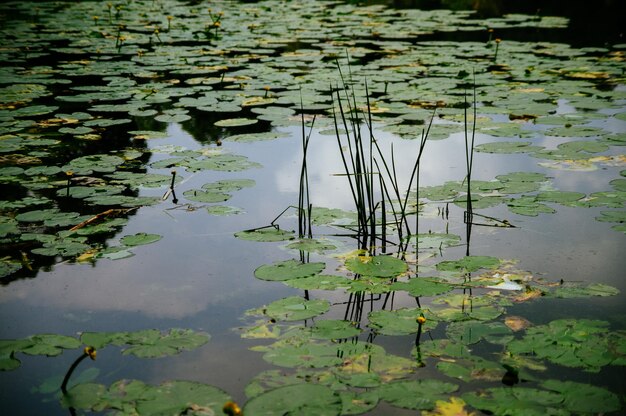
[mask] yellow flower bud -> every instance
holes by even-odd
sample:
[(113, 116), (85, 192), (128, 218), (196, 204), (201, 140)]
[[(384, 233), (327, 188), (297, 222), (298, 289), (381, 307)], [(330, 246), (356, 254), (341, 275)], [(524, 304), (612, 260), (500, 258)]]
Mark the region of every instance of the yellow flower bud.
[(96, 358), (97, 352), (95, 348), (91, 346), (88, 346), (84, 348), (84, 353), (89, 356), (92, 360), (95, 360)]
[(426, 318), (423, 316), (419, 316), (416, 320), (419, 325), (423, 325), (426, 321)]
[(223, 405), (223, 411), (226, 415), (233, 416), (242, 416), (243, 414), (242, 410), (241, 409), (235, 402), (229, 401)]

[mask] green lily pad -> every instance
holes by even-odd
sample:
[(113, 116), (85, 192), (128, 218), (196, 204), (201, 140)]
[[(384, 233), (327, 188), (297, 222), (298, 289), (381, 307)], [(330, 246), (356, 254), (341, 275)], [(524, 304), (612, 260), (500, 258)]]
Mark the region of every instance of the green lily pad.
[(156, 387), (149, 388), (144, 390), (139, 388), (132, 389), (128, 388), (126, 394), (118, 389), (118, 396), (124, 397), (124, 401), (133, 399), (132, 391), (139, 394), (136, 398), (136, 413), (141, 414), (162, 415), (181, 414), (191, 408), (206, 409), (210, 409), (211, 413), (216, 414), (220, 413), (225, 403), (231, 400), (230, 396), (222, 390), (212, 386), (196, 382), (188, 381), (168, 381)]
[(91, 246), (81, 242), (70, 239), (60, 239), (44, 243), (42, 247), (31, 250), (32, 253), (44, 256), (56, 257), (54, 256), (71, 257), (81, 254), (91, 249)]
[(227, 192), (232, 192), (237, 191), (244, 188), (253, 187), (256, 182), (250, 179), (233, 179), (229, 180), (221, 180), (216, 182), (204, 184), (201, 188), (206, 191)]
[(542, 387), (559, 393), (564, 397), (563, 406), (570, 411), (574, 413), (589, 413), (598, 414), (619, 411), (621, 407), (619, 397), (615, 394), (601, 387), (588, 384), (570, 381), (550, 380), (546, 380), (541, 383)]
[(453, 361), (441, 361), (437, 363), (437, 369), (449, 377), (456, 378), (466, 382), (470, 382), (479, 380), (492, 382), (501, 381), (503, 377), (506, 373), (506, 369), (499, 363), (493, 362), (477, 357), (471, 357), (469, 358), (456, 359)]
[(361, 330), (355, 326), (352, 322), (341, 320), (318, 320), (311, 329), (312, 338), (335, 340), (349, 338), (360, 335)]
[(555, 288), (553, 292), (549, 295), (559, 298), (576, 298), (596, 296), (613, 296), (618, 294), (621, 292), (616, 288), (605, 284), (599, 283), (583, 284), (566, 282)]
[(266, 242), (274, 242), (290, 240), (296, 239), (293, 231), (287, 231), (272, 227), (259, 229), (243, 231), (235, 233), (235, 237), (245, 240), (251, 241)]
[(229, 136), (224, 138), (223, 141), (246, 142), (252, 142), (261, 141), (274, 140), (280, 138), (287, 137), (288, 135), (284, 133), (278, 132), (265, 132), (263, 133), (249, 133), (234, 135)]
[(305, 290), (336, 290), (334, 289), (349, 287), (351, 281), (344, 276), (332, 275), (323, 275), (320, 274), (311, 276), (283, 281), (286, 285), (295, 288)]
[(391, 285), (390, 290), (400, 290), (407, 291), (409, 295), (414, 297), (429, 296), (433, 296), (449, 292), (453, 289), (453, 286), (435, 280), (422, 277), (416, 277), (404, 282), (396, 282)]
[(120, 241), (123, 245), (131, 247), (136, 246), (150, 244), (158, 241), (163, 237), (157, 234), (137, 233), (133, 235), (128, 235), (121, 238)]
[(255, 397), (248, 402), (244, 408), (244, 413), (254, 415), (265, 415), (286, 414), (309, 415), (313, 416), (324, 415), (337, 415), (341, 413), (342, 409), (342, 401), (339, 395), (328, 387), (317, 384), (302, 383), (288, 386), (280, 387)]
[(235, 118), (233, 119), (227, 119), (216, 122), (214, 124), (219, 127), (236, 127), (247, 126), (255, 124), (259, 121), (255, 119), (241, 118)]
[(384, 278), (396, 277), (406, 272), (408, 268), (407, 264), (403, 261), (397, 258), (390, 256), (356, 256), (358, 257), (349, 258), (345, 264), (348, 269), (353, 272), (361, 275)]
[(554, 209), (544, 204), (537, 202), (537, 198), (533, 196), (523, 196), (518, 198), (512, 199), (507, 202), (507, 206), (511, 212), (521, 215), (530, 216), (538, 216), (539, 213), (547, 213), (549, 214), (557, 212)]
[(19, 214), (14, 218), (18, 221), (23, 222), (42, 222), (53, 217), (54, 215), (58, 213), (58, 209), (53, 208), (52, 209), (36, 210), (30, 211), (23, 213)]
[(8, 276), (14, 273), (22, 268), (22, 264), (17, 262), (5, 260), (1, 260), (0, 263), (0, 278)]
[(236, 215), (240, 214), (244, 212), (241, 208), (229, 206), (217, 205), (213, 205), (205, 207), (207, 211), (210, 215), (223, 216)]
[(591, 372), (597, 372), (600, 368), (613, 362), (620, 363), (624, 362), (624, 352), (617, 347), (625, 342), (626, 335), (622, 332), (608, 332), (608, 322), (597, 320), (583, 319), (579, 320), (571, 319), (562, 319), (553, 321), (546, 325), (542, 325), (529, 328), (523, 338), (512, 341), (507, 347), (512, 354), (532, 354), (540, 358), (546, 359), (554, 363), (568, 367), (578, 367)]
[(40, 334), (26, 338), (31, 345), (22, 345), (19, 351), (29, 355), (37, 355), (56, 356), (61, 354), (64, 349), (75, 349), (80, 347), (81, 343), (77, 339), (72, 337), (54, 334)]
[(475, 146), (475, 150), (479, 152), (489, 153), (504, 154), (526, 153), (530, 153), (537, 152), (543, 148), (539, 146), (534, 146), (529, 142), (519, 141), (521, 142), (495, 142), (482, 144)]
[(184, 192), (183, 195), (185, 198), (191, 201), (201, 202), (208, 203), (214, 203), (223, 202), (229, 200), (232, 196), (232, 195), (225, 193), (214, 191), (208, 191), (202, 190), (192, 189)]
[(600, 216), (595, 218), (597, 221), (606, 222), (622, 223), (626, 222), (626, 211), (602, 211)]
[(351, 223), (356, 221), (357, 217), (356, 213), (342, 210), (338, 209), (333, 209), (321, 207), (313, 207), (311, 214), (311, 219), (313, 224), (318, 225), (324, 225), (342, 223)]
[[(384, 335), (406, 335), (418, 332), (418, 324), (416, 320), (419, 316), (425, 315), (424, 311), (418, 308), (405, 308), (392, 311), (383, 310), (377, 311), (373, 311), (368, 314), (369, 323), (369, 327)], [(432, 329), (436, 326), (437, 322), (432, 320), (432, 315), (426, 314), (427, 320), (422, 329), (424, 331)]]
[(302, 298), (293, 296), (281, 299), (271, 303), (265, 308), (264, 313), (273, 318), (280, 321), (295, 321), (308, 319), (322, 314), (328, 311), (330, 305), (328, 301), (322, 299), (316, 300), (306, 300)]
[(543, 191), (537, 194), (537, 201), (542, 201), (560, 203), (560, 204), (569, 205), (584, 198), (585, 194), (579, 192), (561, 191)]
[(417, 234), (417, 245), (419, 249), (428, 248), (437, 248), (448, 247), (456, 245), (460, 243), (461, 239), (458, 235), (453, 234), (433, 233), (428, 233), (424, 234)]
[(395, 406), (407, 409), (424, 410), (429, 410), (434, 409), (436, 400), (445, 400), (448, 394), (452, 393), (458, 389), (457, 385), (450, 383), (437, 380), (421, 379), (422, 380), (398, 381), (382, 385), (379, 389), (380, 399), (385, 401)]
[(571, 414), (561, 407), (564, 398), (559, 393), (532, 388), (516, 387), (509, 388), (499, 387), (486, 389), (480, 392), (470, 392), (462, 395), (462, 399), (475, 408), (484, 411), (497, 415), (503, 415), (518, 416), (529, 415), (538, 416), (548, 414), (558, 416), (562, 415), (565, 416)]
[(459, 322), (452, 322), (447, 326), (446, 333), (451, 340), (468, 345), (474, 344), (484, 339), (490, 342), (498, 344), (505, 344), (513, 339), (512, 332), (506, 325), (500, 322), (490, 322), (463, 321)]
[(254, 273), (256, 277), (262, 280), (275, 281), (282, 281), (307, 277), (321, 273), (325, 267), (325, 263), (321, 262), (315, 263), (302, 263), (299, 261), (293, 259), (274, 263), (271, 265), (263, 265), (256, 269)]
[(124, 350), (123, 355), (131, 354), (141, 358), (153, 358), (169, 356), (177, 354), (184, 350), (192, 350), (208, 342), (210, 338), (208, 334), (185, 329), (172, 329), (165, 334), (155, 330), (143, 331), (127, 334), (126, 341), (130, 346)]
[(458, 260), (442, 261), (436, 265), (437, 270), (442, 271), (450, 271), (454, 272), (458, 271), (465, 272), (473, 272), (483, 268), (494, 268), (499, 265), (501, 261), (497, 258), (488, 256), (467, 256)]
[(337, 249), (337, 246), (333, 244), (330, 240), (324, 239), (301, 239), (295, 242), (287, 244), (285, 247), (289, 249), (307, 251), (305, 252), (323, 253), (327, 251), (331, 251)]

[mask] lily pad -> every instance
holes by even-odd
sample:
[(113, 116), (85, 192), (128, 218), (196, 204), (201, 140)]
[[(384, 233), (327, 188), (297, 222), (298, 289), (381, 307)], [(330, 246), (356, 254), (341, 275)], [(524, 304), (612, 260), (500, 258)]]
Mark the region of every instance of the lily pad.
[[(370, 312), (368, 316), (369, 322), (369, 327), (384, 335), (406, 335), (418, 332), (418, 327), (417, 318), (424, 315), (424, 311), (418, 308), (404, 308), (393, 311), (389, 311), (383, 310)], [(427, 319), (423, 331), (432, 329), (436, 326), (437, 322), (433, 320), (433, 315), (426, 314)]]
[(437, 270), (442, 271), (448, 271), (473, 272), (485, 268), (494, 268), (499, 265), (501, 261), (497, 258), (488, 256), (467, 256), (458, 260), (442, 261), (436, 265)]
[(408, 268), (407, 264), (403, 261), (397, 258), (390, 256), (357, 256), (346, 260), (345, 264), (348, 269), (353, 272), (361, 275), (384, 278), (396, 277), (404, 273)]
[(306, 300), (302, 298), (293, 296), (281, 299), (270, 304), (263, 310), (265, 314), (279, 321), (295, 321), (308, 319), (322, 314), (328, 311), (330, 305), (328, 301), (322, 299), (316, 300)]
[(516, 387), (510, 388), (500, 387), (485, 389), (479, 393), (475, 392), (467, 393), (461, 396), (468, 404), (477, 409), (499, 415), (519, 416), (528, 415), (538, 416), (548, 414), (557, 416), (561, 415), (566, 416), (570, 413), (561, 407), (563, 397), (557, 392), (541, 390), (533, 388)]
[(318, 416), (327, 415), (337, 415), (341, 413), (342, 409), (342, 401), (339, 395), (328, 387), (317, 384), (302, 383), (288, 386), (280, 387), (255, 397), (248, 402), (244, 408), (244, 413), (254, 415), (263, 415), (290, 414)]
[(121, 238), (120, 241), (123, 245), (132, 247), (135, 246), (150, 244), (158, 241), (162, 238), (160, 235), (154, 234), (140, 233), (132, 235), (128, 235)]
[(437, 380), (423, 379), (418, 380), (406, 381), (398, 381), (382, 385), (379, 390), (380, 399), (385, 401), (395, 406), (407, 409), (424, 410), (430, 410), (435, 408), (436, 401), (446, 399), (448, 394), (452, 393), (458, 389), (457, 385), (450, 383)]
[(410, 296), (416, 297), (427, 296), (433, 296), (449, 292), (453, 289), (453, 286), (436, 280), (422, 277), (416, 277), (404, 282), (396, 282), (391, 285), (391, 290), (403, 290), (408, 292)]
[(232, 119), (227, 119), (216, 122), (214, 124), (219, 127), (235, 127), (248, 126), (254, 124), (255, 124), (259, 121), (255, 119), (241, 118), (236, 118)]
[(274, 242), (290, 240), (296, 239), (293, 231), (287, 231), (272, 227), (268, 227), (266, 228), (243, 231), (235, 233), (235, 237), (245, 240), (263, 242)]
[(360, 335), (361, 330), (355, 326), (352, 322), (341, 320), (318, 320), (311, 329), (312, 338), (335, 340), (349, 338)]
[(529, 328), (523, 338), (512, 341), (507, 347), (512, 354), (533, 354), (540, 358), (546, 359), (554, 363), (568, 367), (578, 367), (591, 372), (598, 372), (600, 368), (613, 362), (620, 363), (624, 362), (624, 352), (615, 346), (624, 344), (626, 338), (626, 334), (619, 332), (608, 332), (608, 322), (597, 320), (583, 319), (579, 320), (571, 319), (562, 319), (553, 321), (546, 325), (542, 325)]
[(320, 274), (312, 276), (282, 281), (287, 285), (294, 288), (305, 290), (336, 290), (334, 289), (349, 287), (351, 281), (345, 277), (336, 275), (323, 275)]
[(282, 281), (307, 277), (318, 274), (325, 269), (325, 263), (321, 262), (315, 263), (302, 263), (299, 261), (293, 259), (274, 263), (271, 265), (263, 265), (256, 269), (254, 273), (256, 277), (262, 280), (275, 281)]
[(337, 249), (337, 246), (333, 244), (330, 240), (322, 239), (300, 239), (300, 240), (286, 245), (285, 247), (289, 249), (307, 251), (305, 252), (323, 253), (327, 251), (331, 251)]

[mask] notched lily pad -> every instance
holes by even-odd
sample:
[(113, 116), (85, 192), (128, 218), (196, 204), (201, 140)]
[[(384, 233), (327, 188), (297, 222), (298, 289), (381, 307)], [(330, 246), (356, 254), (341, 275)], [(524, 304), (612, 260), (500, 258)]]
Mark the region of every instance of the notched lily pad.
[(266, 242), (275, 242), (282, 241), (291, 240), (295, 239), (295, 235), (293, 231), (287, 231), (272, 227), (250, 230), (243, 231), (235, 233), (235, 237), (245, 240), (251, 241)]
[(351, 271), (360, 275), (383, 278), (396, 277), (407, 271), (408, 267), (405, 262), (397, 258), (390, 256), (358, 256), (347, 259), (345, 265)]
[(275, 281), (281, 281), (302, 278), (312, 276), (320, 273), (325, 267), (325, 263), (321, 262), (313, 263), (303, 263), (294, 259), (274, 263), (270, 265), (263, 265), (256, 269), (254, 273), (256, 277), (262, 280)]

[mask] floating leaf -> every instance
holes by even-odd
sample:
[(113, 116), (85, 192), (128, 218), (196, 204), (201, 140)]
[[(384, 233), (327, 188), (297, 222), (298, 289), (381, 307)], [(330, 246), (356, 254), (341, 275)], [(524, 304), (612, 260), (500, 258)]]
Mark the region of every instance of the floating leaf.
[(251, 399), (244, 408), (244, 414), (259, 415), (290, 414), (318, 416), (340, 414), (342, 409), (342, 401), (339, 395), (329, 388), (325, 386), (314, 384), (303, 383), (281, 387), (262, 394)]
[(475, 150), (479, 152), (491, 153), (504, 154), (525, 153), (529, 153), (536, 152), (543, 148), (539, 146), (532, 146), (530, 142), (525, 142), (521, 141), (519, 142), (495, 142), (482, 144), (475, 146)]
[(70, 239), (62, 239), (44, 243), (42, 247), (31, 250), (32, 253), (44, 256), (48, 256), (52, 257), (57, 256), (70, 257), (78, 255), (90, 249), (90, 246), (81, 242)]
[(352, 322), (341, 320), (318, 320), (311, 329), (311, 333), (313, 338), (327, 339), (334, 340), (349, 338), (359, 335), (361, 330), (355, 326)]
[(446, 333), (451, 340), (468, 345), (474, 344), (484, 339), (490, 342), (498, 344), (505, 344), (513, 339), (511, 331), (507, 326), (499, 322), (489, 322), (464, 321), (460, 322), (452, 322), (447, 326)]
[(483, 268), (494, 268), (500, 264), (500, 260), (498, 258), (487, 256), (467, 256), (458, 260), (442, 261), (436, 265), (437, 270), (442, 271), (452, 271), (473, 272)]
[(418, 234), (417, 237), (418, 239), (417, 244), (418, 248), (422, 249), (427, 248), (435, 248), (448, 247), (456, 245), (460, 243), (461, 239), (458, 235), (453, 234), (431, 233), (425, 234)]
[(615, 349), (615, 345), (622, 343), (626, 335), (620, 332), (608, 333), (608, 323), (604, 321), (584, 319), (579, 320), (569, 319), (554, 320), (548, 324), (529, 328), (523, 338), (512, 341), (507, 347), (512, 354), (533, 354), (540, 358), (547, 359), (556, 364), (571, 367), (578, 367), (583, 368), (587, 371), (596, 372), (602, 367), (608, 365), (614, 361), (622, 360), (624, 354)]
[(598, 414), (619, 411), (621, 407), (619, 397), (615, 394), (605, 389), (598, 386), (570, 381), (546, 380), (541, 383), (542, 387), (559, 393), (564, 397), (563, 404), (565, 408), (574, 413), (591, 413)]
[(328, 311), (329, 307), (329, 302), (321, 299), (317, 300), (308, 300), (298, 297), (289, 297), (275, 301), (265, 308), (264, 313), (273, 318), (280, 321), (294, 321), (308, 319), (322, 314)]
[(256, 277), (262, 280), (275, 281), (281, 281), (308, 277), (319, 273), (324, 270), (326, 264), (322, 262), (314, 263), (302, 263), (299, 261), (293, 259), (274, 263), (271, 265), (263, 265), (256, 269), (254, 273)]
[(259, 121), (255, 119), (241, 118), (235, 118), (233, 119), (227, 119), (216, 122), (214, 124), (219, 127), (237, 127), (246, 126), (250, 125), (255, 124)]
[[(140, 393), (136, 400), (136, 410), (138, 414), (164, 415), (179, 414), (183, 413), (195, 408), (206, 413), (208, 409), (213, 414), (219, 414), (222, 410), (223, 405), (227, 402), (231, 400), (230, 396), (223, 391), (215, 387), (197, 382), (187, 381), (168, 381), (159, 386), (146, 389), (134, 389)], [(132, 394), (128, 394), (133, 391), (127, 388), (128, 392), (125, 396), (122, 392), (119, 396), (125, 397), (125, 401), (133, 398)]]
[(120, 241), (123, 245), (132, 247), (135, 246), (150, 244), (160, 240), (162, 238), (160, 235), (154, 234), (141, 233), (137, 233), (133, 235), (128, 235), (121, 238)]
[(351, 223), (355, 221), (357, 217), (355, 213), (338, 209), (333, 209), (321, 207), (313, 207), (311, 214), (311, 219), (314, 225), (324, 225), (342, 223)]
[(380, 256), (357, 256), (346, 260), (346, 267), (351, 271), (360, 275), (385, 278), (398, 276), (405, 272), (408, 268), (407, 264), (403, 261), (397, 258), (390, 256), (378, 255)]
[(127, 334), (125, 342), (131, 346), (124, 350), (124, 354), (131, 354), (141, 358), (154, 358), (174, 355), (184, 350), (192, 350), (208, 342), (210, 338), (208, 334), (194, 331), (187, 329), (171, 329), (168, 333), (162, 334), (158, 331), (145, 331)]
[(416, 320), (419, 316), (426, 315), (427, 319), (422, 331), (433, 329), (437, 323), (434, 319), (433, 315), (431, 315), (418, 308), (404, 308), (393, 311), (382, 310), (378, 311), (373, 311), (368, 314), (369, 323), (369, 327), (384, 335), (406, 335), (418, 332), (418, 324)]
[(561, 415), (566, 416), (570, 413), (561, 407), (563, 397), (557, 393), (533, 388), (515, 387), (509, 388), (499, 387), (482, 390), (480, 393), (476, 392), (470, 392), (462, 395), (463, 399), (474, 408), (498, 415), (521, 416), (529, 415), (538, 416), (549, 414), (557, 416)]
[(284, 281), (285, 284), (291, 287), (304, 290), (333, 290), (344, 287), (350, 287), (350, 281), (346, 277), (335, 275), (323, 275), (320, 274), (302, 278), (292, 279)]
[(395, 406), (408, 409), (423, 410), (429, 410), (434, 409), (437, 401), (446, 399), (446, 395), (457, 390), (458, 386), (454, 384), (437, 380), (421, 379), (423, 380), (403, 381), (398, 381), (382, 385), (379, 390), (380, 399), (386, 401)]
[(231, 198), (230, 194), (214, 191), (209, 191), (192, 189), (184, 192), (183, 195), (185, 198), (191, 201), (201, 202), (208, 203), (215, 203), (227, 201)]
[(596, 296), (614, 296), (620, 293), (618, 289), (614, 287), (600, 283), (582, 284), (566, 282), (555, 288), (551, 295), (558, 298), (576, 298)]
[(287, 231), (272, 227), (265, 228), (252, 230), (243, 231), (235, 233), (235, 237), (245, 240), (253, 241), (266, 242), (275, 242), (280, 241), (291, 240), (295, 239), (294, 231)]
[(289, 249), (296, 250), (300, 250), (308, 252), (323, 253), (327, 251), (331, 251), (337, 249), (337, 246), (333, 244), (330, 240), (322, 239), (300, 239), (300, 240), (286, 245), (285, 247)]
[(408, 292), (410, 296), (416, 297), (427, 296), (434, 296), (451, 291), (454, 286), (431, 279), (423, 277), (416, 277), (404, 282), (396, 282), (391, 285), (390, 290), (403, 290)]
[(242, 209), (235, 207), (230, 206), (214, 205), (205, 207), (207, 211), (210, 215), (224, 216), (235, 215), (240, 214), (244, 212)]

